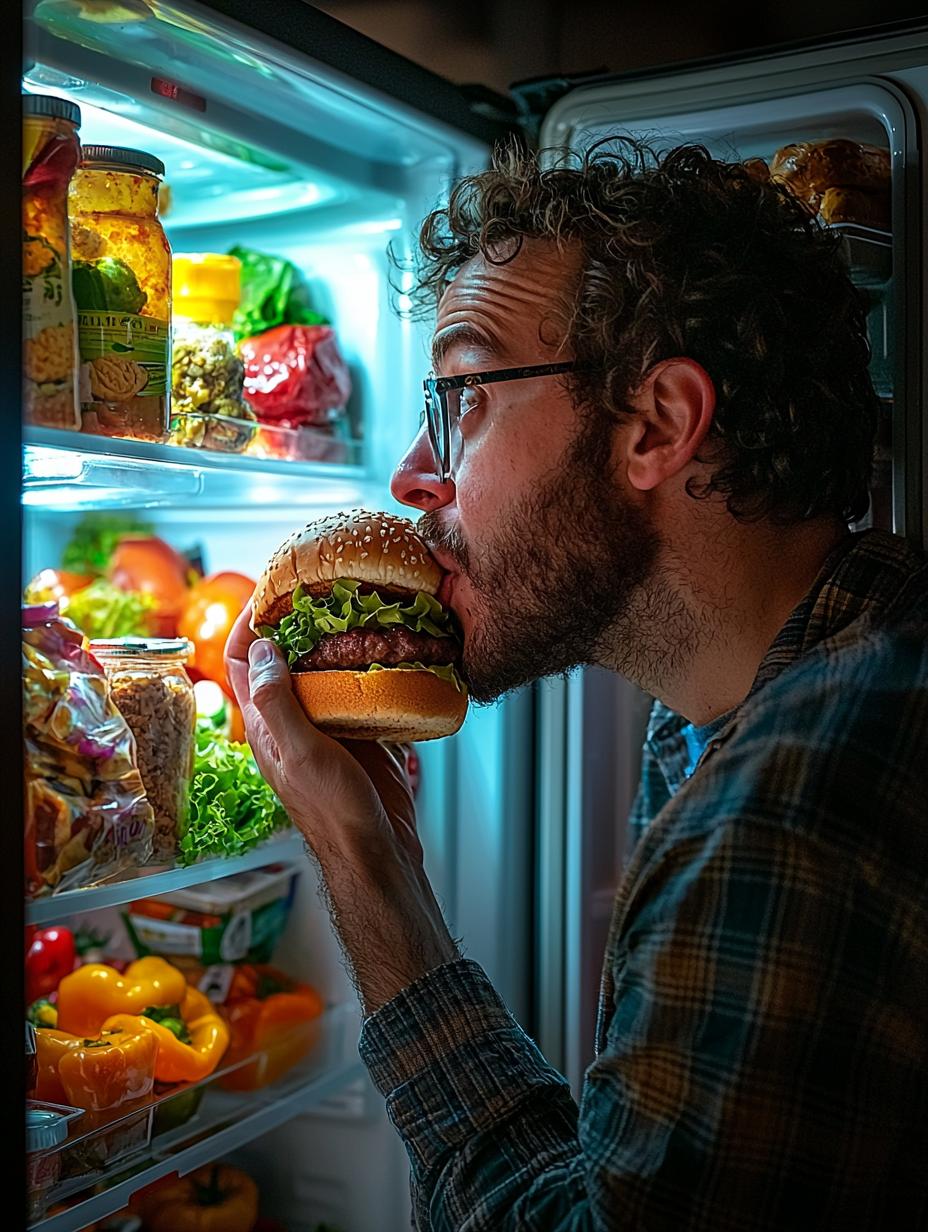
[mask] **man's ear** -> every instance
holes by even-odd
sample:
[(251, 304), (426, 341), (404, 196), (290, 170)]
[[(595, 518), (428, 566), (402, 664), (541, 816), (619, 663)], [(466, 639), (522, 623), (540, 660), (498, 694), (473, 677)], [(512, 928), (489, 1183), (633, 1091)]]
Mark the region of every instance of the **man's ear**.
[(688, 358), (674, 358), (655, 365), (628, 400), (637, 413), (627, 440), (626, 451), (628, 481), (638, 490), (647, 491), (680, 473), (693, 459), (709, 431), (715, 407), (715, 391), (713, 383), (701, 365)]

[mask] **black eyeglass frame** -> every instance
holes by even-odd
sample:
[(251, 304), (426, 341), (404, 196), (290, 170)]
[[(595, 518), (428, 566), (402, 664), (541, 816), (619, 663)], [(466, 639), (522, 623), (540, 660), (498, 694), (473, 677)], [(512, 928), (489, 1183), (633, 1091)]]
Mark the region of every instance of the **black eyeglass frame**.
[(576, 370), (577, 364), (572, 361), (566, 362), (470, 373), (452, 377), (430, 377), (423, 381), (425, 404), (421, 422), (427, 423), (429, 438), (440, 472), (442, 482), (447, 482), (452, 476), (451, 447), (451, 416), (447, 396), (449, 391), (475, 387), (487, 384), (566, 373)]

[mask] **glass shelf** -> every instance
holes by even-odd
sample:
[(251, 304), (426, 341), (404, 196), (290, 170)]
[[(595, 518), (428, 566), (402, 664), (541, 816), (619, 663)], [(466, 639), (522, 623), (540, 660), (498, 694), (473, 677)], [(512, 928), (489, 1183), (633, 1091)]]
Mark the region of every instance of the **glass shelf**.
[(299, 832), (287, 830), (239, 857), (209, 859), (187, 867), (155, 865), (129, 870), (124, 879), (93, 887), (73, 890), (26, 902), (25, 919), (27, 924), (46, 925), (88, 911), (125, 904), (141, 897), (155, 896), (275, 863), (294, 863), (306, 860), (304, 842)]
[(328, 463), (288, 461), (214, 452), (176, 446), (92, 436), (56, 429), (28, 427), (24, 428), (23, 503), (27, 508), (62, 512), (88, 509), (151, 508), (162, 506), (197, 506), (214, 508), (271, 507), (348, 507), (363, 501), (366, 473), (361, 466)]
[(67, 1196), (65, 1209), (51, 1210), (44, 1219), (30, 1226), (43, 1232), (73, 1232), (124, 1208), (133, 1192), (174, 1171), (181, 1176), (232, 1151), (327, 1100), (360, 1078), (365, 1072), (357, 1053), (359, 1018), (351, 1006), (337, 1006), (325, 1012), (320, 1039), (309, 1055), (272, 1085), (256, 1091), (224, 1090), (219, 1081), (207, 1082), (202, 1102), (187, 1122), (158, 1134), (157, 1125), (141, 1143), (137, 1152), (129, 1157), (124, 1156), (109, 1170), (104, 1166), (87, 1176), (87, 1185)]

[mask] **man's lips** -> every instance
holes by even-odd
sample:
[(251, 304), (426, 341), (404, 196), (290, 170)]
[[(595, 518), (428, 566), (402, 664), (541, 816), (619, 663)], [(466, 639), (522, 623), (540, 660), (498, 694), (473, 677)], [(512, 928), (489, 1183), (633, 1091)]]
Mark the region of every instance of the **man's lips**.
[(460, 576), (459, 571), (456, 567), (453, 556), (439, 548), (429, 545), (431, 554), (442, 570), (443, 574), (442, 580), (436, 595), (438, 601), (443, 607), (450, 608), (456, 580)]

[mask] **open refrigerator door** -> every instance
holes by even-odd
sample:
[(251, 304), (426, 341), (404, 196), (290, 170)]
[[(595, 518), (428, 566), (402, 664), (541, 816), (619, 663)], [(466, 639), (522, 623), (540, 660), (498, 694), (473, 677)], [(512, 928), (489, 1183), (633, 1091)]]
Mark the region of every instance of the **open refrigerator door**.
[[(821, 203), (818, 221), (840, 232), (852, 279), (867, 297), (872, 380), (883, 407), (872, 477), (870, 510), (855, 529), (876, 525), (923, 545), (928, 539), (924, 459), (928, 433), (923, 303), (928, 279), (923, 245), (927, 179), (920, 143), (928, 111), (928, 31), (921, 23), (862, 32), (820, 43), (593, 79), (587, 84), (529, 82), (521, 90), (525, 108), (537, 97), (541, 149), (582, 151), (619, 133), (661, 150), (695, 142), (723, 160), (753, 160), (759, 175), (777, 171), (803, 150), (869, 151), (880, 167), (879, 180), (862, 192), (855, 177), (830, 179), (844, 211), (830, 217), (827, 199)], [(547, 1058), (568, 1077), (577, 1096), (592, 1056), (598, 992), (606, 934), (627, 848), (624, 829), (640, 774), (640, 756), (651, 700), (620, 678), (590, 669), (560, 686), (540, 685), (538, 741), (539, 797), (537, 946), (535, 1004), (538, 1041)]]
[[(207, 1072), (142, 1077), (130, 1103), (91, 1109), (61, 1080), (52, 1037), (99, 1033), (101, 1023), (74, 1025), (52, 984), (30, 986), (40, 1076), (29, 1143), (29, 1225), (59, 1232), (93, 1226), (159, 1225), (155, 1208), (185, 1176), (210, 1189), (212, 1163), (236, 1164), (256, 1179), (268, 1227), (310, 1232), (320, 1226), (393, 1232), (409, 1225), (405, 1159), (357, 1057), (358, 1008), (303, 844), (253, 778), (224, 682), (215, 641), (278, 545), (303, 521), (346, 508), (396, 509), (387, 486), (396, 461), (416, 432), (427, 360), (424, 335), (408, 318), (409, 260), (420, 221), (460, 174), (485, 166), (494, 132), (451, 88), (295, 0), (252, 14), (249, 5), (123, 0), (38, 0), (27, 5), (24, 90), (43, 123), (78, 122), (83, 158), (71, 186), (70, 242), (79, 363), (73, 411), (61, 412), (65, 393), (37, 362), (23, 432), (24, 585), (31, 585), (34, 794), (47, 811), (25, 917), (33, 950), (76, 939), (74, 976), (96, 964), (127, 999), (151, 962), (164, 962), (231, 1024), (232, 1044)], [(454, 926), (519, 1008), (528, 999), (528, 838), (531, 821), (531, 698), (522, 696), (474, 717), (460, 736), (421, 749), (420, 823), (431, 873)], [(147, 820), (134, 796), (135, 856), (105, 865), (98, 841), (83, 864), (91, 814), (59, 832), (78, 787), (104, 780), (102, 744), (85, 782), (75, 770), (75, 749), (115, 716), (86, 708), (104, 687), (47, 604), (56, 603), (96, 639), (142, 638), (142, 648), (96, 642), (94, 650), (125, 713), (178, 708), (192, 678), (199, 717), (193, 785), (203, 831), (164, 847), (163, 800)], [(260, 825), (224, 831), (213, 802), (266, 807)], [(185, 1044), (197, 1031), (183, 990), (160, 1010)], [(150, 738), (132, 721), (142, 772), (166, 757), (165, 727)], [(32, 279), (48, 274), (47, 218), (28, 237)], [(63, 705), (76, 715), (70, 746), (48, 734)], [(293, 1019), (286, 1030), (256, 1025), (260, 1005)], [(162, 662), (152, 659), (151, 633), (179, 640)], [(167, 291), (166, 249), (173, 253), (173, 303)], [(37, 145), (31, 152), (36, 185), (45, 181)], [(165, 597), (168, 574), (182, 593), (176, 604)]]

